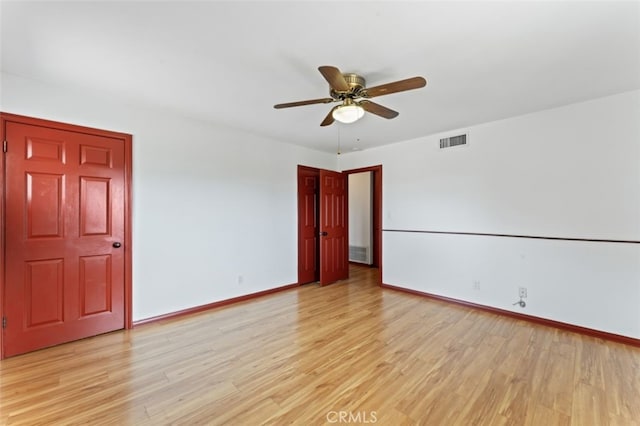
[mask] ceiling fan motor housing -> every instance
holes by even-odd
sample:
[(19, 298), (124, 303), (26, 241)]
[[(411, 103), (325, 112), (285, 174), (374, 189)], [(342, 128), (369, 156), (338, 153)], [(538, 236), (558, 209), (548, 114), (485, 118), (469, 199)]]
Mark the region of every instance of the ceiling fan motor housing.
[(331, 88), (330, 90), (330, 94), (332, 98), (342, 100), (346, 98), (351, 98), (355, 97), (361, 90), (365, 88), (366, 84), (364, 77), (353, 73), (344, 73), (343, 76), (349, 87), (349, 91), (337, 91)]

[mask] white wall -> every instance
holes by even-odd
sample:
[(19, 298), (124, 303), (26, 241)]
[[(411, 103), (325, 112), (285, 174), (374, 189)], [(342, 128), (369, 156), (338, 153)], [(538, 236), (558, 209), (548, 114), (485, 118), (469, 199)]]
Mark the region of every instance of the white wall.
[[(383, 164), (383, 229), (510, 234), (536, 236), (595, 239), (640, 240), (640, 90), (458, 130), (469, 132), (469, 146), (439, 150), (439, 137), (458, 134), (454, 131), (379, 148), (340, 156), (339, 168), (344, 170), (378, 164)], [(383, 236), (383, 282), (390, 284), (524, 313), (640, 339), (640, 244), (539, 240), (515, 238), (396, 232), (384, 231)], [(519, 286), (528, 287), (528, 306), (524, 309), (513, 306)], [(480, 290), (474, 289), (474, 281), (479, 281)]]
[[(348, 174), (348, 195), (349, 217), (349, 246), (366, 247), (368, 250), (368, 258), (364, 263), (371, 264), (372, 226), (372, 172), (366, 172)], [(351, 258), (348, 260), (356, 260)]]
[[(0, 110), (133, 134), (134, 159), (133, 204), (134, 320), (145, 318), (296, 282), (296, 164), (336, 169), (336, 157), (153, 110), (134, 107), (118, 101), (101, 99), (9, 75), (0, 75)], [(640, 240), (640, 90), (472, 127), (469, 147), (438, 150), (439, 134), (381, 148), (340, 155), (338, 167), (343, 170), (383, 164), (383, 228), (516, 234), (583, 238)], [(640, 244), (597, 243), (475, 236), (420, 234), (383, 232), (383, 282), (633, 337), (640, 338)], [(528, 306), (523, 310), (510, 304), (516, 300), (518, 286), (528, 287)], [(473, 281), (480, 281), (480, 290), (473, 289)]]
[[(336, 169), (336, 156), (260, 138), (255, 136), (158, 111), (136, 107), (113, 100), (100, 99), (6, 74), (1, 74), (1, 111), (133, 134), (133, 319), (137, 320), (297, 282), (297, 241), (296, 176), (298, 164), (330, 169)], [(243, 275), (242, 284), (238, 283), (238, 275)]]

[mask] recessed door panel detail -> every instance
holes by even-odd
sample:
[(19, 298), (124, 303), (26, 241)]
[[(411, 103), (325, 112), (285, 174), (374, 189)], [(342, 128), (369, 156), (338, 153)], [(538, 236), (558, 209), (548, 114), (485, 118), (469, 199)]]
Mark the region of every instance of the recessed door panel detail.
[(334, 213), (334, 226), (343, 227), (343, 229), (346, 225), (346, 221), (345, 223), (346, 218), (345, 203), (346, 202), (345, 197), (334, 196), (334, 206), (335, 210)]
[(64, 320), (64, 259), (48, 259), (26, 262), (25, 267), (24, 300), (26, 328), (30, 328), (47, 325), (62, 323)]
[(335, 208), (333, 206), (333, 202), (334, 198), (332, 194), (324, 194), (321, 207), (324, 211), (322, 227), (323, 229), (333, 226), (331, 225), (336, 222), (334, 216), (335, 212)]
[(110, 235), (110, 213), (111, 209), (110, 188), (110, 178), (80, 177), (80, 210), (81, 236)]
[(313, 273), (316, 266), (316, 246), (317, 242), (316, 238), (309, 238), (304, 240), (303, 239), (304, 249), (303, 268), (305, 272), (311, 271)]
[(110, 312), (112, 306), (111, 287), (111, 255), (98, 255), (96, 256), (85, 256), (80, 258), (79, 284), (81, 305), (81, 317), (104, 312)]
[(311, 227), (316, 227), (316, 216), (315, 212), (316, 210), (315, 201), (316, 197), (312, 194), (304, 194), (304, 210), (305, 214), (303, 218), (304, 226)]
[(347, 253), (348, 242), (346, 236), (343, 236), (335, 239), (334, 255), (336, 256), (336, 272), (339, 273), (342, 271), (348, 270), (348, 251)]
[(63, 176), (58, 174), (30, 173), (26, 173), (26, 196), (27, 238), (58, 237), (63, 237), (63, 222), (62, 207), (64, 202), (63, 197)]
[(112, 166), (112, 150), (108, 148), (84, 145), (80, 145), (80, 165), (86, 165), (101, 166), (111, 168)]
[(32, 137), (27, 137), (26, 144), (26, 160), (32, 160), (51, 161), (60, 163), (64, 163), (64, 143), (65, 142)]

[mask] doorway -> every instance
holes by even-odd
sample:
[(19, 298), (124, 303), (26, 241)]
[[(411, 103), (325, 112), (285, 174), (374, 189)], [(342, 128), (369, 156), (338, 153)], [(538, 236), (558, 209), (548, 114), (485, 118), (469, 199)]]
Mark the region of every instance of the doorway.
[(0, 343), (2, 357), (15, 355), (111, 331), (131, 327), (131, 225), (130, 202), (131, 158), (131, 135), (2, 113), (0, 126), (4, 143), (1, 169), (3, 196), (1, 208), (3, 239), (0, 307), (2, 311), (3, 327)]
[(365, 173), (370, 172), (371, 180), (370, 179), (371, 189), (370, 195), (371, 197), (371, 230), (370, 228), (371, 241), (369, 263), (371, 267), (382, 269), (382, 165), (377, 165), (343, 171), (349, 178), (352, 175), (359, 175)]
[(345, 174), (338, 172), (302, 166), (298, 166), (298, 284), (320, 281), (320, 285), (326, 285), (348, 278), (348, 239), (347, 180)]
[[(320, 281), (321, 285), (348, 278), (348, 229), (347, 176), (353, 173), (372, 172), (372, 213), (371, 266), (381, 268), (381, 247), (382, 169), (381, 165), (345, 171), (340, 173), (299, 165), (297, 173), (298, 181), (298, 285)], [(327, 239), (326, 222), (330, 216), (343, 223), (335, 229), (341, 228), (343, 238)], [(326, 189), (327, 181), (339, 182), (345, 187), (342, 195), (323, 194)], [(325, 279), (323, 271), (331, 270), (330, 279)], [(326, 259), (334, 259), (328, 263)], [(326, 179), (320, 179), (324, 175)]]

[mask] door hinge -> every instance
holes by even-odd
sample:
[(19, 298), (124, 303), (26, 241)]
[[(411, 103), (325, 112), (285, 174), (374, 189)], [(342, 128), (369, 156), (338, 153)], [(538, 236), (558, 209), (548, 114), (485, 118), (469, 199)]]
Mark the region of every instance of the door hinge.
[(6, 328), (7, 324), (7, 319), (8, 318), (4, 317), (2, 319), (2, 327), (3, 329)]
[(8, 146), (7, 140), (4, 140), (3, 143), (3, 152), (6, 153), (7, 151), (7, 144)]

